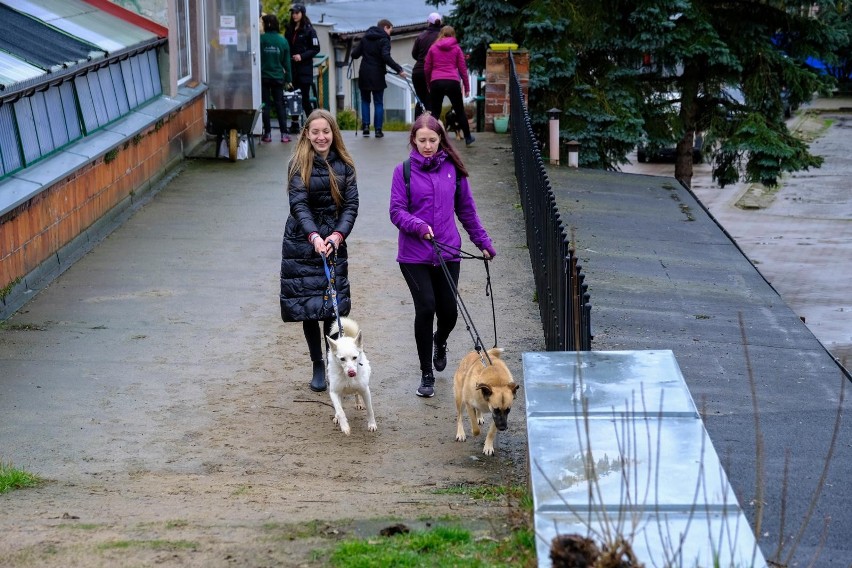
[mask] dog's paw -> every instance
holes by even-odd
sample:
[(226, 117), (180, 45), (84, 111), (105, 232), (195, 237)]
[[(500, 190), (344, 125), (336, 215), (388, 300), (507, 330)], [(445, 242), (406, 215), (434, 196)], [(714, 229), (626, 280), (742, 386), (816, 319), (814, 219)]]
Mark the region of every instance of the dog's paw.
[(493, 445), (489, 444), (485, 444), (483, 448), (483, 454), (489, 456), (493, 455), (494, 453), (494, 449)]
[(485, 423), (485, 419), (483, 415), (479, 415), (477, 418), (477, 422), (480, 426), (481, 425)]
[(369, 422), (367, 426), (368, 431), (373, 432), (377, 431), (377, 426), (376, 422)]
[(455, 439), (459, 442), (463, 442), (466, 441), (466, 436), (464, 432), (458, 432)]

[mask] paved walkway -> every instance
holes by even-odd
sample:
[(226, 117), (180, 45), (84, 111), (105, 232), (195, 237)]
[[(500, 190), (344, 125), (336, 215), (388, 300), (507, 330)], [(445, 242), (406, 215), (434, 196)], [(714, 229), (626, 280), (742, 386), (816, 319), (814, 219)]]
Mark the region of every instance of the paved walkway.
[[(197, 163), (174, 180), (141, 212), (20, 311), (0, 334), (0, 437), (5, 455), (56, 479), (71, 473), (82, 480), (121, 467), (128, 476), (142, 465), (174, 459), (191, 471), (209, 466), (186, 432), (197, 430), (198, 407), (209, 396), (200, 377), (217, 384), (222, 397), (229, 396), (231, 376), (270, 374), (252, 387), (277, 392), (282, 367), (291, 383), (300, 380), (304, 350), (298, 333), (283, 332), (275, 310), (280, 231), (287, 213), (283, 191), (285, 148), (276, 143), (260, 149), (257, 160)], [(595, 350), (672, 349), (747, 517), (754, 523), (757, 468), (764, 483), (766, 508), (760, 540), (769, 559), (780, 538), (782, 504), (786, 504), (785, 543), (798, 528), (820, 475), (834, 425), (842, 375), (820, 343), (687, 192), (667, 178), (563, 169), (550, 171), (564, 220), (574, 229), (589, 284)], [(381, 477), (376, 483), (388, 488), (422, 486), (430, 472), (407, 461), (421, 454), (450, 480), (471, 478), (469, 451), (445, 441), (443, 419), (451, 413), (451, 395), (434, 398), (434, 416), (419, 426), (411, 421), (423, 406), (410, 393), (412, 347), (409, 300), (394, 263), (395, 231), (387, 220), (387, 193), (393, 165), (405, 157), (406, 135), (390, 132), (382, 141), (346, 135), (358, 165), (362, 208), (353, 242), (359, 250), (357, 270), (374, 270), (358, 301), (380, 332), (372, 365), (384, 367), (388, 426), (379, 429), (401, 453), (391, 452), (379, 470), (351, 455), (345, 479), (358, 478), (352, 467)], [(508, 136), (483, 132), (465, 153), (476, 183), (479, 209), (504, 263), (498, 298), (513, 298), (498, 310), (500, 344), (514, 354), (512, 364), (517, 372), (521, 352), (543, 349), (514, 178)], [(848, 566), (852, 558), (852, 542), (846, 537), (852, 517), (848, 464), (852, 462), (852, 422), (843, 422), (826, 484), (795, 557), (802, 564), (820, 549), (820, 566)], [(525, 469), (520, 412), (511, 416), (513, 435), (497, 438), (501, 459), (482, 462), (479, 479), (499, 479), (504, 466), (516, 475)], [(272, 423), (269, 428), (299, 427), (299, 437), (320, 440), (297, 451), (309, 456), (325, 438), (294, 416), (297, 425)], [(754, 376), (764, 453), (757, 460), (750, 376)], [(308, 506), (316, 514), (347, 499), (344, 486)], [(461, 292), (474, 294), (479, 286), (479, 275), (471, 268)], [(94, 401), (110, 421), (88, 423)], [(82, 465), (78, 456), (91, 455), (93, 445), (105, 452)], [(824, 519), (831, 518), (824, 546), (820, 544)], [(171, 447), (192, 450), (187, 456), (168, 453)], [(144, 437), (156, 428), (158, 444)], [(448, 374), (437, 385), (447, 394)], [(159, 413), (161, 403), (168, 411), (169, 423)], [(480, 332), (490, 341), (487, 319)], [(300, 350), (290, 362), (287, 350)], [(789, 472), (783, 472), (789, 449)], [(240, 412), (261, 412), (246, 406)]]

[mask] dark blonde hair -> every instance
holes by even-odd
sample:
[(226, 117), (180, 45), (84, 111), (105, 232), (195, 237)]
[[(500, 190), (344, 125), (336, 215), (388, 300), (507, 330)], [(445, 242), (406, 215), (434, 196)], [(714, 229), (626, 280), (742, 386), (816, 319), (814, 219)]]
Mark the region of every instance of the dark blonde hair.
[[(316, 153), (308, 137), (308, 133), (312, 122), (318, 119), (326, 119), (332, 132), (332, 142), (329, 151), (335, 153), (343, 162), (354, 170), (355, 166), (354, 161), (345, 146), (340, 129), (333, 115), (324, 109), (315, 109), (308, 117), (305, 124), (300, 133), (288, 167), (288, 186), (294, 175), (298, 173), (303, 181), (305, 187), (309, 192), (310, 184), (310, 178)], [(343, 198), (334, 173), (330, 165), (326, 162), (329, 173), (330, 188), (333, 199), (338, 208), (343, 205)]]
[(416, 134), (419, 129), (424, 128), (431, 130), (439, 135), (439, 147), (444, 150), (450, 160), (463, 177), (468, 177), (469, 175), (461, 158), (450, 142), (449, 138), (443, 124), (433, 115), (428, 111), (421, 114), (413, 123), (410, 132), (409, 143), (412, 148), (416, 148)]
[(438, 38), (439, 39), (446, 37), (456, 37), (455, 29), (451, 26), (447, 25), (442, 27), (439, 33)]

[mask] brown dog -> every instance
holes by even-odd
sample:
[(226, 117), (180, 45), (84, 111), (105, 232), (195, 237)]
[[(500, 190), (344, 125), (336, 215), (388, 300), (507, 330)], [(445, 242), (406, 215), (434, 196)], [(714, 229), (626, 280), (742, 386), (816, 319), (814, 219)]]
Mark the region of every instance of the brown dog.
[(512, 375), (505, 363), (500, 359), (503, 349), (494, 347), (486, 351), (492, 363), (475, 351), (471, 352), (462, 359), (454, 376), (454, 392), (457, 411), (457, 427), (456, 440), (462, 442), (466, 440), (463, 424), (463, 410), (465, 406), (471, 422), (472, 436), (480, 435), (480, 426), (485, 422), (484, 414), (489, 411), (493, 420), (484, 444), (483, 451), (484, 455), (494, 455), (494, 441), (497, 430), (504, 431), (507, 427), (507, 418), (514, 400), (515, 394), (520, 385), (514, 383)]

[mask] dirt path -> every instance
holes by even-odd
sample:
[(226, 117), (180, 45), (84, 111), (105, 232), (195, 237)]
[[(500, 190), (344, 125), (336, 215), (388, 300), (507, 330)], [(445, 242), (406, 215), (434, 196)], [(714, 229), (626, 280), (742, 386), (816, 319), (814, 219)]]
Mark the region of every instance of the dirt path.
[[(367, 433), (363, 413), (348, 408), (353, 434), (346, 438), (332, 423), (328, 396), (307, 390), (309, 368), (300, 325), (281, 325), (276, 309), (279, 232), (283, 222), (278, 145), (261, 148), (257, 159), (235, 164), (193, 161), (159, 196), (16, 315), (0, 333), (0, 360), (7, 360), (0, 393), (4, 415), (2, 458), (52, 480), (40, 488), (0, 495), (0, 566), (322, 566), (311, 551), (347, 535), (376, 535), (381, 527), (399, 520), (417, 527), (431, 519), (452, 518), (498, 532), (512, 510), (503, 502), (481, 502), (460, 494), (435, 491), (459, 486), (522, 484), (527, 481), (523, 388), (510, 419), (510, 431), (498, 435), (495, 457), (482, 456), (482, 438), (455, 443), (455, 412), (451, 388), (453, 367), (472, 343), (461, 319), (451, 339), (450, 364), (437, 378), (437, 397), (426, 400), (413, 396), (418, 382), (412, 327), (413, 307), (395, 262), (395, 232), (387, 220), (386, 195), (392, 165), (403, 154), (404, 140), (391, 134), (383, 141), (397, 150), (376, 156), (365, 140), (356, 140), (350, 148), (361, 165), (362, 210), (350, 243), (355, 318), (361, 323), (373, 368), (373, 394), (379, 430)], [(500, 256), (493, 268), (500, 340), (513, 373), (521, 377), (520, 352), (543, 348), (520, 212), (512, 183), (507, 137), (485, 136), (468, 153), (483, 221), (494, 237)], [(470, 261), (463, 266), (460, 290), (486, 344), (493, 343), (490, 301), (485, 295), (482, 263)], [(253, 178), (249, 188), (235, 180)]]

